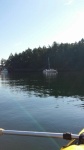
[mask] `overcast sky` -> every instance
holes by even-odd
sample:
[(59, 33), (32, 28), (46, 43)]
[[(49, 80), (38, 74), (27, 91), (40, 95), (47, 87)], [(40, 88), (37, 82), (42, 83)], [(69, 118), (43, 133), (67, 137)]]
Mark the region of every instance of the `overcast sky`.
[(21, 52), (27, 49), (28, 47), (32, 49), (36, 47), (36, 48), (40, 46), (46, 46), (51, 45), (55, 41), (58, 43), (63, 43), (67, 42), (70, 43), (78, 41), (84, 38), (84, 0), (0, 0), (0, 59), (3, 58), (7, 59), (11, 53), (13, 54)]

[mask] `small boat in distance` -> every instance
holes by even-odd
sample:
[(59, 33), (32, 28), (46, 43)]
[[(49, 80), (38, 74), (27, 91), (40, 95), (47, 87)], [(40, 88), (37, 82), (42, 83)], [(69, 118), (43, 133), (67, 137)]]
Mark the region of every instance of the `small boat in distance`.
[(43, 70), (43, 73), (47, 75), (56, 75), (58, 73), (57, 70), (53, 69), (47, 69)]
[(1, 69), (1, 74), (8, 74), (8, 71), (5, 67), (2, 71)]
[(48, 75), (54, 75), (58, 74), (58, 71), (54, 69), (51, 69), (50, 66), (49, 57), (48, 60), (48, 69), (44, 69), (43, 72), (43, 74)]

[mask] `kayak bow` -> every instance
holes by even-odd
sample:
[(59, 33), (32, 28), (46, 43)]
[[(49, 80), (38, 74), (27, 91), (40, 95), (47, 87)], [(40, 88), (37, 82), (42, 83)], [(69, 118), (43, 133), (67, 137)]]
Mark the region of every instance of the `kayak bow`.
[(84, 129), (82, 129), (79, 134), (79, 138), (78, 139), (74, 139), (72, 140), (66, 145), (61, 148), (61, 150), (84, 150)]

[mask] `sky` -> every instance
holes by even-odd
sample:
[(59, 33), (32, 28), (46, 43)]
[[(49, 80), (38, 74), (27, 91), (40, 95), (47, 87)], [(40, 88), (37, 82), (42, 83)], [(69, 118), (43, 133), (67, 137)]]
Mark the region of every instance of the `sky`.
[(54, 41), (58, 43), (72, 43), (80, 41), (84, 36), (84, 0), (0, 0), (0, 61), (2, 58), (7, 59), (11, 53), (13, 54), (17, 53), (17, 54), (22, 52), (29, 48), (33, 49), (35, 48), (52, 45)]

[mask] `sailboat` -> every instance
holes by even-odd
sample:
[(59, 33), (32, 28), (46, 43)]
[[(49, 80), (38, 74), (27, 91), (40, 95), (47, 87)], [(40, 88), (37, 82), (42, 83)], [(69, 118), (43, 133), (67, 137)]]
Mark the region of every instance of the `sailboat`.
[(6, 74), (4, 75), (8, 74), (8, 71), (5, 67), (2, 71), (1, 69), (1, 74)]
[(50, 68), (50, 62), (48, 57), (48, 69), (44, 69), (43, 72), (43, 74), (48, 75), (55, 75), (59, 72), (57, 70), (53, 69)]

